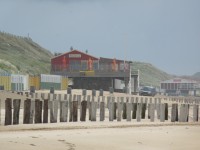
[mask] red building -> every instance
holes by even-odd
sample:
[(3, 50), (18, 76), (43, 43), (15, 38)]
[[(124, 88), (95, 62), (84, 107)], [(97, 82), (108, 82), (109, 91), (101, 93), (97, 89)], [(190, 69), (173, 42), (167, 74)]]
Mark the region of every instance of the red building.
[(98, 65), (98, 63), (99, 59), (97, 58), (82, 52), (77, 50), (73, 50), (71, 51), (55, 57), (51, 60), (51, 66), (52, 72), (67, 71), (83, 71), (97, 69)]
[(51, 73), (53, 74), (64, 75), (70, 77), (68, 78), (73, 78), (74, 88), (96, 89), (101, 89), (108, 90), (110, 86), (111, 87), (114, 87), (114, 79), (117, 79), (124, 80), (126, 85), (128, 84), (130, 72), (130, 62), (113, 58), (112, 59), (108, 58), (101, 58), (103, 57), (98, 58), (77, 50), (72, 50), (72, 51), (62, 54), (51, 59)]

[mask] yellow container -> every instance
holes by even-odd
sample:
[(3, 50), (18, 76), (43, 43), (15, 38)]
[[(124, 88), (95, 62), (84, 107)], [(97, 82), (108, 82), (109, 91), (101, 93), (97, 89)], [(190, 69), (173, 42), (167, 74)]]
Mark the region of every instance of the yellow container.
[(68, 78), (63, 76), (62, 78), (61, 85), (61, 90), (66, 90), (68, 87)]
[(30, 86), (34, 86), (36, 90), (39, 90), (40, 88), (40, 77), (38, 76), (29, 76), (29, 89), (30, 87)]
[(11, 77), (9, 76), (0, 76), (0, 85), (4, 86), (4, 90), (9, 90), (7, 91), (11, 90)]

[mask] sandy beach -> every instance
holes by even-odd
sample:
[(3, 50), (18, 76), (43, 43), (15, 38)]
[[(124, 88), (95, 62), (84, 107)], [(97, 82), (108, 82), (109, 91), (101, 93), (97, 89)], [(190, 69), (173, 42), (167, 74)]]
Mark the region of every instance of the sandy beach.
[(28, 150), (26, 149), (35, 150), (42, 150), (46, 149), (51, 150), (57, 149), (58, 150), (100, 150), (104, 149), (108, 150), (112, 149), (119, 150), (147, 150), (145, 149), (152, 150), (187, 150), (189, 149), (194, 150), (198, 150), (200, 146), (199, 140), (200, 136), (200, 128), (199, 124), (170, 124), (164, 123), (160, 124), (150, 123), (145, 124), (143, 123), (127, 123), (129, 122), (121, 123), (116, 122), (110, 123), (101, 123), (97, 122), (93, 123), (91, 122), (89, 123), (68, 123), (60, 124), (62, 123), (43, 125), (29, 125), (7, 126), (1, 126), (0, 135), (0, 141), (1, 149), (12, 150)]
[[(0, 137), (0, 144), (1, 149), (12, 150), (56, 150), (54, 149), (61, 150), (108, 150), (112, 149), (119, 150), (186, 150), (190, 149), (193, 150), (199, 150), (200, 146), (199, 140), (200, 136), (200, 122), (195, 122), (197, 123), (192, 122), (192, 113), (190, 115), (189, 122), (183, 123), (178, 122), (174, 123), (170, 122), (170, 117), (168, 121), (161, 122), (155, 118), (155, 122), (152, 122), (148, 119), (142, 119), (140, 123), (135, 120), (131, 120), (131, 122), (127, 122), (125, 119), (118, 123), (115, 119), (112, 123), (108, 119), (108, 112), (106, 112), (106, 119), (104, 122), (100, 122), (98, 116), (96, 122), (92, 122), (88, 120), (85, 122), (70, 122), (60, 123), (58, 120), (58, 123), (38, 124), (22, 124), (22, 119), (23, 115), (21, 109), (20, 118), (20, 125), (14, 125), (4, 126), (4, 119), (5, 111), (2, 105), (1, 114)], [(12, 98), (27, 98), (24, 96), (20, 96), (16, 94), (1, 93), (1, 99), (5, 99), (8, 95)], [(79, 92), (76, 91), (78, 95)], [(192, 107), (190, 111), (192, 112)], [(97, 116), (99, 115), (97, 112)]]

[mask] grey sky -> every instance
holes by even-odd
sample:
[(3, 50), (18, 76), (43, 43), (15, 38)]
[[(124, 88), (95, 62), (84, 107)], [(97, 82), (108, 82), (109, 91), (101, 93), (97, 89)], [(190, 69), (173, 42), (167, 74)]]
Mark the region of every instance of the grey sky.
[(196, 72), (200, 71), (200, 0), (0, 0), (0, 30), (18, 35), (25, 36), (29, 34), (31, 38), (45, 48), (53, 52), (67, 52), (72, 45), (75, 49), (84, 50), (88, 49), (89, 53), (98, 57), (107, 57), (147, 62), (151, 63), (160, 69), (170, 74), (185, 75), (190, 75)]

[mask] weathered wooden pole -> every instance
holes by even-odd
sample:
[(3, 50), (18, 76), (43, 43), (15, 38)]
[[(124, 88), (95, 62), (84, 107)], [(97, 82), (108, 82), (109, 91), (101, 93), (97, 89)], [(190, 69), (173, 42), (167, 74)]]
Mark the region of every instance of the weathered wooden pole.
[(121, 121), (122, 113), (122, 101), (121, 103), (118, 99), (117, 104), (117, 121)]
[(188, 122), (189, 118), (188, 119), (189, 115), (189, 104), (181, 104), (180, 111), (179, 122)]
[(142, 104), (142, 109), (141, 118), (144, 119), (145, 119), (146, 107), (146, 103), (142, 103), (141, 106)]
[(127, 115), (126, 119), (127, 121), (131, 121), (131, 116), (132, 104), (128, 102), (126, 102), (126, 109), (127, 107), (126, 111), (126, 115)]
[(123, 105), (123, 109), (122, 118), (125, 119), (126, 119), (127, 115), (126, 112), (127, 112), (126, 108), (127, 110), (126, 106), (126, 102), (124, 102)]
[(193, 122), (198, 122), (199, 112), (199, 106), (195, 104), (194, 106), (193, 104)]
[(160, 104), (160, 122), (164, 122), (165, 120), (165, 104)]
[(50, 123), (56, 123), (57, 122), (58, 108), (58, 101), (56, 100), (54, 101), (49, 101), (50, 113)]
[(73, 121), (72, 117), (73, 119), (72, 114), (73, 116), (73, 112), (72, 99), (72, 95), (70, 93), (69, 98), (69, 122), (72, 122)]
[(18, 124), (19, 124), (19, 117), (20, 109), (21, 99), (14, 99), (13, 102), (13, 109), (14, 107), (13, 116), (13, 125)]
[(42, 107), (42, 103), (40, 102), (43, 102), (38, 99), (36, 99), (35, 102), (35, 123), (42, 123), (42, 113), (41, 109)]
[(96, 121), (96, 112), (97, 106), (97, 102), (93, 101), (91, 103), (91, 121)]
[(73, 109), (73, 113), (72, 118), (73, 122), (77, 122), (78, 120), (78, 101), (72, 101)]
[(156, 109), (157, 119), (160, 119), (160, 107), (161, 109), (160, 104), (159, 102), (156, 106)]
[(172, 104), (171, 115), (171, 122), (175, 122), (178, 121), (178, 104)]
[(115, 99), (113, 99), (113, 118), (114, 120), (117, 119), (117, 113), (116, 115), (117, 107), (117, 102), (116, 104)]
[(43, 123), (48, 123), (48, 111), (49, 107), (48, 109), (49, 105), (49, 100), (48, 99), (44, 99), (43, 112)]
[(106, 105), (109, 110), (110, 103), (111, 101), (111, 97), (109, 96), (107, 96), (107, 105)]
[(132, 119), (136, 119), (136, 115), (137, 107), (137, 103), (133, 103), (132, 106)]
[(105, 103), (103, 99), (101, 103), (100, 101), (100, 121), (104, 121), (105, 119)]
[(90, 102), (91, 96), (90, 95), (87, 95), (87, 106), (88, 110), (90, 106)]
[(111, 101), (109, 104), (109, 121), (113, 121), (114, 117), (113, 119), (114, 115), (113, 112), (114, 114), (113, 108), (114, 110), (114, 103)]
[(23, 124), (30, 124), (30, 113), (31, 103), (31, 99), (26, 99), (24, 102), (24, 111)]
[(136, 116), (137, 122), (140, 122), (141, 120), (141, 108), (142, 110), (141, 106), (142, 107), (141, 103), (137, 103), (137, 109)]
[(165, 120), (168, 120), (168, 103), (165, 103)]
[(32, 124), (33, 124), (35, 112), (35, 100), (33, 99), (31, 99), (30, 104), (30, 116), (29, 123)]
[(81, 103), (81, 114), (80, 121), (86, 121), (86, 117), (87, 107), (87, 101), (85, 100), (84, 99)]
[(12, 99), (10, 98), (6, 98), (5, 103), (5, 125), (11, 125), (12, 123)]
[(68, 110), (68, 101), (63, 100), (61, 101), (60, 102), (60, 122), (67, 122)]
[(155, 104), (152, 103), (148, 105), (150, 105), (150, 121), (153, 122), (154, 122), (155, 114)]

